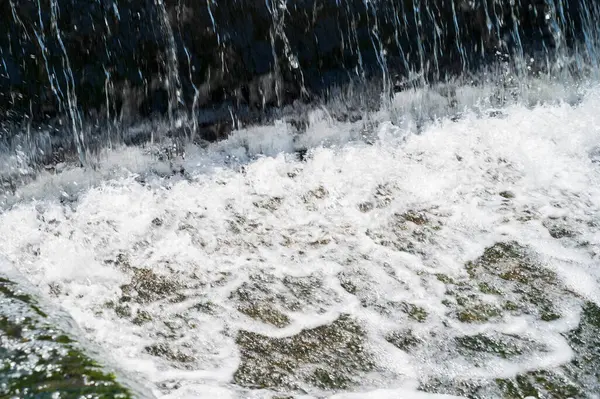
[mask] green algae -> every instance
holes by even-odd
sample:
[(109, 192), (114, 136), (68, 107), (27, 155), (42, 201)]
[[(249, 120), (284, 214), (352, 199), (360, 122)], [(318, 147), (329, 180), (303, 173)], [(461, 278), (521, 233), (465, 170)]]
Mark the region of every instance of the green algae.
[(35, 397), (43, 398), (55, 395), (65, 398), (133, 398), (131, 392), (120, 384), (113, 373), (104, 371), (100, 365), (85, 354), (74, 340), (52, 325), (45, 313), (41, 311), (34, 298), (15, 289), (16, 285), (7, 279), (0, 278), (0, 303), (2, 312), (9, 311), (0, 316), (0, 340), (1, 344), (0, 357), (0, 397)]
[[(44, 358), (38, 358), (34, 369), (25, 373), (16, 373), (11, 376), (10, 366), (6, 364), (0, 371), (4, 375), (0, 379), (9, 379), (8, 383), (0, 389), (0, 393), (8, 395), (20, 395), (41, 397), (47, 394), (61, 393), (61, 397), (79, 397), (83, 396), (97, 398), (128, 398), (132, 396), (115, 381), (115, 375), (101, 371), (99, 365), (88, 358), (78, 350), (71, 349), (66, 352), (53, 350), (45, 352)], [(13, 362), (23, 364), (28, 361), (24, 352), (14, 357)], [(8, 374), (8, 378), (4, 376)]]
[(353, 385), (358, 377), (364, 373), (373, 370), (375, 363), (365, 347), (365, 333), (359, 325), (345, 314), (330, 324), (311, 329), (304, 330), (294, 336), (283, 338), (273, 338), (249, 331), (239, 331), (236, 341), (241, 353), (241, 362), (234, 375), (234, 382), (245, 387), (298, 390), (302, 386), (312, 386), (324, 389), (341, 389)]
[(47, 317), (47, 314), (42, 311), (31, 296), (21, 292), (19, 290), (14, 283), (9, 280), (0, 277), (0, 292), (4, 297), (14, 299), (29, 305), (30, 308), (41, 317)]
[(496, 305), (483, 301), (475, 294), (464, 295), (469, 292), (459, 292), (449, 291), (446, 293), (453, 297), (453, 300), (447, 298), (441, 302), (446, 306), (454, 311), (449, 313), (463, 323), (481, 323), (486, 322), (493, 318), (501, 316), (503, 312)]

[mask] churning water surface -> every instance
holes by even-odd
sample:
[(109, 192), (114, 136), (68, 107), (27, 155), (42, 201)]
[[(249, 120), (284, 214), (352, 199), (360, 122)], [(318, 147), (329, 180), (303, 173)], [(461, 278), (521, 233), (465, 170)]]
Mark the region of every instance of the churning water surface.
[(358, 122), (337, 122), (324, 110), (311, 112), (307, 131), (301, 134), (284, 122), (236, 131), (228, 139), (201, 149), (190, 145), (184, 157), (161, 161), (151, 154), (152, 147), (119, 147), (105, 151), (94, 171), (64, 166), (43, 172), (3, 197), (4, 210), (0, 215), (0, 271), (23, 283), (44, 307), (54, 309), (58, 325), (82, 342), (140, 396), (171, 398), (304, 397), (364, 398), (477, 397), (598, 397), (600, 297), (600, 88), (592, 81), (567, 90), (558, 85), (533, 85), (516, 101), (501, 107), (475, 103), (482, 94), (465, 85), (454, 89), (458, 101), (452, 116), (443, 113), (424, 123), (409, 115), (434, 115), (446, 106), (446, 97), (422, 90), (396, 94), (390, 105)]

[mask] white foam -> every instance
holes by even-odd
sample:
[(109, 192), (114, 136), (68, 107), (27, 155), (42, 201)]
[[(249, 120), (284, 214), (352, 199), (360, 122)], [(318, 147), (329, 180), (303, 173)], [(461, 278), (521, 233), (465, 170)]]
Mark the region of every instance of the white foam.
[[(577, 324), (577, 310), (560, 322), (542, 323), (523, 316), (477, 325), (456, 322), (444, 324), (444, 286), (434, 277), (437, 272), (453, 277), (465, 276), (464, 263), (479, 256), (486, 247), (500, 240), (515, 240), (534, 249), (571, 289), (600, 304), (598, 256), (600, 244), (597, 221), (600, 216), (600, 166), (589, 158), (600, 139), (600, 90), (592, 89), (577, 106), (553, 104), (531, 108), (515, 104), (504, 109), (501, 119), (466, 111), (459, 121), (438, 120), (415, 135), (414, 123), (401, 123), (384, 111), (372, 117), (376, 139), (371, 145), (358, 139), (364, 125), (334, 122), (325, 115), (316, 113), (306, 135), (298, 136), (284, 124), (243, 130), (205, 150), (190, 151), (183, 163), (189, 176), (185, 179), (157, 178), (144, 186), (135, 179), (149, 170), (170, 167), (152, 160), (139, 149), (112, 150), (97, 172), (69, 171), (40, 179), (21, 190), (21, 198), (39, 198), (35, 201), (22, 201), (0, 215), (0, 253), (7, 257), (27, 279), (47, 293), (49, 284), (59, 284), (62, 292), (46, 299), (63, 307), (81, 327), (86, 337), (104, 348), (115, 363), (144, 379), (160, 395), (168, 398), (266, 396), (266, 391), (249, 392), (229, 384), (241, 358), (233, 340), (238, 329), (245, 329), (277, 338), (331, 322), (342, 313), (352, 313), (366, 328), (370, 349), (378, 355), (379, 376), (356, 393), (338, 394), (333, 398), (376, 397), (443, 397), (416, 392), (420, 377), (501, 378), (537, 368), (561, 365), (573, 356), (561, 333)], [(290, 325), (279, 330), (238, 313), (228, 296), (252, 275), (263, 273), (278, 277), (318, 275), (322, 286), (302, 311), (290, 313)], [(147, 305), (154, 321), (139, 327), (103, 308), (105, 302), (116, 300), (132, 273), (105, 261), (114, 259), (124, 253), (132, 267), (146, 268), (186, 284), (188, 300), (178, 304)], [(437, 333), (440, 338), (413, 356), (390, 345), (382, 337), (403, 323), (362, 306), (357, 298), (340, 287), (338, 272), (361, 270), (373, 300), (407, 301), (428, 311), (427, 322), (412, 325), (417, 334)], [(546, 345), (545, 350), (511, 359), (495, 359), (482, 367), (470, 360), (445, 351), (443, 340), (479, 332), (516, 333)], [(366, 232), (379, 230), (393, 238), (386, 227), (395, 216), (409, 210), (425, 210), (442, 225), (433, 238), (412, 254), (379, 244)], [(181, 370), (175, 363), (145, 354), (144, 347), (156, 341), (164, 329), (164, 320), (178, 325), (176, 342), (188, 345), (194, 359), (191, 370)], [(541, 221), (565, 217), (579, 235), (558, 240), (551, 237)], [(190, 313), (184, 322), (177, 315), (199, 300), (210, 301), (218, 307), (218, 314)], [(48, 191), (77, 186), (77, 203), (61, 205)], [(377, 201), (386, 196), (385, 204), (363, 213), (359, 204)], [(310, 147), (306, 163), (288, 153), (302, 147)], [(278, 207), (271, 208), (254, 205), (277, 197)], [(498, 193), (509, 190), (516, 196), (507, 202)], [(536, 216), (530, 221), (519, 220), (526, 210)], [(157, 217), (163, 222), (159, 227), (152, 223)], [(227, 275), (223, 284), (214, 282)]]
[(337, 394), (329, 397), (332, 399), (386, 399), (448, 399), (459, 398), (459, 396), (438, 394), (432, 394), (420, 392), (415, 392), (414, 390), (398, 388), (396, 389), (379, 389), (366, 392)]

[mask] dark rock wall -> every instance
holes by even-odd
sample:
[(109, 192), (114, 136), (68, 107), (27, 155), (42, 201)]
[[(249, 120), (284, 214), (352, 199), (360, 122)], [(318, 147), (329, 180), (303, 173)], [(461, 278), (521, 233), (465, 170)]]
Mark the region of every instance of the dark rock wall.
[(352, 80), (379, 78), (391, 90), (407, 77), (410, 71), (420, 73), (423, 81), (439, 80), (477, 68), (495, 58), (498, 52), (507, 53), (521, 52), (547, 54), (558, 45), (573, 46), (582, 36), (585, 26), (582, 15), (598, 15), (598, 4), (593, 0), (287, 0), (129, 0), (3, 0), (0, 4), (0, 121), (21, 122), (25, 117), (37, 123), (52, 122), (76, 113), (86, 121), (112, 119), (129, 122), (178, 110), (190, 110), (195, 105), (208, 124), (224, 116), (214, 109), (259, 110), (300, 100), (308, 101)]

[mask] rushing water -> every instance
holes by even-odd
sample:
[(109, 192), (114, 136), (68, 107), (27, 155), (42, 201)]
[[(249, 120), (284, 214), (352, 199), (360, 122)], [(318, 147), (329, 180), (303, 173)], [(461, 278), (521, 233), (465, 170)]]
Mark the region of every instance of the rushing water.
[[(98, 12), (90, 23), (101, 33), (107, 58), (99, 59), (99, 104), (95, 120), (89, 116), (95, 99), (83, 96), (77, 63), (81, 60), (71, 52), (72, 29), (60, 24), (60, 16), (73, 12), (68, 3), (54, 0), (29, 4), (37, 17), (32, 20), (11, 0), (12, 44), (38, 44), (41, 57), (36, 81), (57, 101), (60, 123), (34, 117), (34, 107), (45, 107), (33, 96), (24, 122), (14, 123), (26, 93), (11, 82), (14, 92), (0, 157), (0, 397), (162, 397), (163, 398), (596, 398), (600, 396), (600, 85), (597, 66), (598, 6), (593, 2), (337, 2), (334, 19), (347, 59), (318, 55), (357, 76), (306, 104), (286, 105), (290, 75), (302, 86), (296, 99), (315, 95), (314, 74), (293, 30), (302, 14), (313, 19), (314, 37), (324, 39), (317, 3), (268, 1), (263, 6), (271, 24), (263, 27), (265, 47), (255, 52), (272, 60), (264, 74), (230, 60), (243, 23), (228, 12), (247, 3), (206, 1), (201, 8), (208, 24), (202, 28), (214, 45), (212, 56), (222, 61), (203, 69), (212, 79), (200, 76), (199, 49), (184, 28), (201, 16), (188, 2), (157, 1), (143, 15), (156, 21), (158, 67), (134, 51), (131, 60), (123, 57), (123, 68), (135, 61), (149, 99), (166, 92), (164, 115), (142, 116), (130, 124), (123, 115), (131, 108), (117, 106), (116, 96), (134, 102), (142, 95), (133, 78), (124, 83), (116, 47), (108, 38), (131, 25), (133, 3), (97, 1)], [(213, 96), (215, 82), (225, 87), (227, 74), (251, 80), (260, 119), (243, 119), (243, 110)], [(202, 129), (220, 129), (219, 109), (225, 109), (231, 133), (209, 143)], [(1, 47), (5, 74), (16, 59), (14, 47)], [(477, 42), (465, 15), (482, 18)], [(490, 63), (478, 54), (494, 47), (499, 52)], [(460, 73), (443, 75), (450, 59)], [(335, 75), (336, 65), (323, 66), (319, 73)]]
[[(163, 163), (140, 147), (111, 149), (95, 172), (69, 168), (42, 173), (34, 182), (16, 190), (20, 199), (0, 216), (0, 250), (22, 277), (38, 288), (41, 301), (59, 305), (79, 326), (78, 336), (102, 348), (102, 358), (161, 397), (271, 397), (275, 391), (319, 397), (336, 391), (369, 392), (372, 397), (414, 397), (416, 390), (481, 396), (593, 397), (600, 388), (597, 378), (600, 228), (600, 158), (599, 89), (593, 83), (582, 88), (572, 103), (558, 102), (532, 107), (517, 104), (484, 112), (466, 111), (456, 120), (442, 118), (416, 132), (414, 122), (399, 119), (390, 111), (373, 114), (368, 132), (362, 123), (339, 123), (313, 112), (309, 129), (296, 137), (289, 126), (278, 124), (238, 131), (228, 139), (202, 150), (190, 148), (185, 158)], [(294, 149), (299, 145), (310, 150), (300, 160)], [(394, 110), (407, 107), (403, 97), (397, 96)]]

